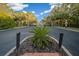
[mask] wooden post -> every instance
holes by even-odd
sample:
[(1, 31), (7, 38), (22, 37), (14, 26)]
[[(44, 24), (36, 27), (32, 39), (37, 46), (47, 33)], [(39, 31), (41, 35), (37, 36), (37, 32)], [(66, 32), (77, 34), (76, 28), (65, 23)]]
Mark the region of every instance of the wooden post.
[(59, 50), (61, 48), (62, 44), (63, 37), (63, 33), (60, 33), (59, 40)]
[(20, 42), (20, 32), (16, 34), (16, 54), (17, 56), (19, 52)]

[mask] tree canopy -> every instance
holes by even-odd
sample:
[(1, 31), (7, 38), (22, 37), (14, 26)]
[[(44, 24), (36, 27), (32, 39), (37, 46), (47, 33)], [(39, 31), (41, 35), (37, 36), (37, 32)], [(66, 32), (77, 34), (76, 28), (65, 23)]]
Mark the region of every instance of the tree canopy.
[(26, 26), (27, 24), (31, 25), (29, 24), (34, 25), (35, 24), (36, 26), (37, 22), (37, 19), (33, 13), (31, 12), (25, 12), (27, 13), (21, 12), (16, 12), (11, 9), (7, 4), (0, 4), (0, 29), (4, 29), (11, 28), (19, 26)]
[[(57, 4), (57, 5), (56, 4), (52, 11), (50, 12), (49, 15), (47, 16), (47, 18), (46, 18), (46, 23), (47, 21), (50, 21), (51, 23), (54, 23), (56, 25), (60, 26), (61, 25), (61, 26), (64, 26), (65, 25), (65, 20), (67, 20), (68, 23), (68, 26), (70, 26), (70, 27), (79, 27), (79, 4), (78, 3), (75, 3), (73, 4), (73, 3), (63, 3), (63, 4)], [(51, 21), (52, 21), (52, 22)]]

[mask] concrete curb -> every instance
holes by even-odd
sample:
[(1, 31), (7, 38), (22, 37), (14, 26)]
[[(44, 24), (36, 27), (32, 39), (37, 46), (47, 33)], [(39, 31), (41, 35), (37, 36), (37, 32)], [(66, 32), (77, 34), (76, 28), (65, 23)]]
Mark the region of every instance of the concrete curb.
[(18, 29), (23, 28), (28, 26), (23, 26), (25, 27), (16, 27), (8, 29), (0, 30), (1, 31), (5, 31), (9, 30)]
[[(14, 46), (11, 50), (7, 52), (4, 56), (9, 56), (16, 48), (16, 46)], [(33, 36), (34, 35), (30, 35), (30, 36), (24, 38), (20, 43), (21, 44), (27, 39)]]
[[(68, 56), (74, 56), (65, 48), (62, 44), (62, 48)], [(58, 43), (58, 39), (57, 41), (54, 37), (48, 35), (49, 37), (53, 39)]]
[[(16, 46), (14, 46), (11, 50), (7, 52), (4, 56), (9, 56), (16, 48)], [(72, 56), (72, 54), (62, 45), (63, 50), (65, 51), (68, 56)], [(27, 39), (31, 37), (33, 37), (33, 35), (31, 35), (29, 36), (24, 38), (20, 43), (21, 44)], [(54, 37), (47, 35), (49, 37), (53, 39), (58, 43), (58, 39), (57, 41)]]
[(70, 29), (66, 28), (62, 27), (64, 28), (60, 27), (57, 27), (57, 28), (69, 31), (78, 32), (79, 32), (78, 30)]

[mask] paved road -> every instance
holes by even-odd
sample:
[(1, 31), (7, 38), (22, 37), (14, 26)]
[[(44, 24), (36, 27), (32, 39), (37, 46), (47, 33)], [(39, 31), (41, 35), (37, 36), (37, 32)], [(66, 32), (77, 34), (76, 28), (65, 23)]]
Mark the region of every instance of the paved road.
[(30, 33), (28, 32), (32, 27), (29, 28), (27, 27), (24, 28), (16, 29), (3, 31), (0, 31), (0, 55), (2, 55), (6, 54), (9, 50), (15, 46), (16, 40), (16, 33), (21, 32), (21, 40), (25, 37), (30, 35)]
[(69, 50), (72, 55), (76, 55), (77, 56), (78, 55), (79, 57), (79, 32), (71, 31), (65, 30), (58, 28), (53, 28), (53, 26), (50, 30), (49, 35), (50, 35), (59, 40), (59, 33), (64, 33), (63, 45)]
[[(6, 54), (9, 50), (15, 46), (16, 38), (16, 34), (17, 32), (21, 32), (21, 40), (25, 37), (30, 35), (30, 33), (28, 31), (34, 27), (32, 27), (28, 28), (27, 26), (26, 28), (16, 29), (4, 31), (0, 31), (0, 55), (2, 55)], [(49, 31), (49, 35), (55, 37), (53, 38), (59, 39), (59, 34), (60, 32), (64, 33), (63, 45), (74, 55), (79, 55), (79, 32), (69, 31), (58, 28), (55, 28), (51, 27)]]

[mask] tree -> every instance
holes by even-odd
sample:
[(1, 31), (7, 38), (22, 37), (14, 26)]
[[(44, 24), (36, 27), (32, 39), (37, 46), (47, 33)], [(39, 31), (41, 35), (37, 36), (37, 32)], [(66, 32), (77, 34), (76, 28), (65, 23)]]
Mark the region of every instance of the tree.
[(75, 3), (77, 4), (71, 4), (71, 8), (72, 12), (71, 13), (71, 18), (73, 21), (73, 26), (78, 27), (79, 27), (79, 4)]
[(5, 14), (0, 14), (0, 29), (4, 29), (11, 28), (15, 27), (15, 22), (9, 15)]
[(37, 22), (37, 20), (35, 16), (33, 16), (35, 15), (30, 12), (25, 13), (21, 12), (16, 12), (14, 16), (16, 16), (14, 18), (16, 22), (17, 25), (20, 26), (26, 25), (29, 24), (29, 25), (32, 24), (36, 24)]
[(13, 10), (8, 7), (7, 4), (3, 3), (5, 4), (0, 4), (0, 29), (4, 29), (11, 28), (15, 27), (15, 21), (13, 19), (13, 15), (12, 17)]
[[(48, 20), (46, 22), (48, 21), (54, 23), (56, 25), (60, 26), (64, 26), (67, 21), (67, 25), (71, 27), (71, 26), (75, 27), (79, 27), (79, 4), (75, 3), (77, 4), (71, 4), (73, 3), (69, 4), (71, 3), (66, 3), (64, 4), (59, 4), (55, 5), (55, 6), (52, 11), (51, 11), (47, 17), (48, 17)], [(50, 16), (50, 17), (49, 18), (49, 16)]]

